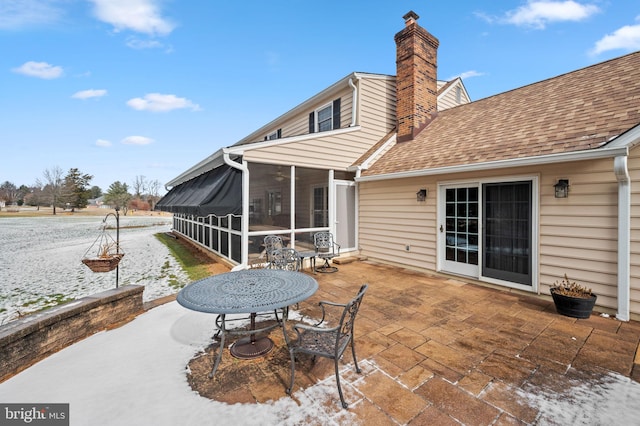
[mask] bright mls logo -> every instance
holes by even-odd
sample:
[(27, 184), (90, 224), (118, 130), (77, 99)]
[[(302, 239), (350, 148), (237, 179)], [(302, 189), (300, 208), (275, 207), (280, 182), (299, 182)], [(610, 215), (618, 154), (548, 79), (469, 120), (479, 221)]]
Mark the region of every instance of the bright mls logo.
[(26, 425), (51, 426), (69, 426), (69, 404), (0, 404), (0, 426)]

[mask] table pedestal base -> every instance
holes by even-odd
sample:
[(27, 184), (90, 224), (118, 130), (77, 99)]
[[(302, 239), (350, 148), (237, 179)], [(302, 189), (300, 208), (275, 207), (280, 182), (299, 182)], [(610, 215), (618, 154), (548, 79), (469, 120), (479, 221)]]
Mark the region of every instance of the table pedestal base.
[(231, 346), (230, 353), (235, 357), (241, 359), (251, 359), (263, 356), (269, 353), (275, 345), (269, 337), (263, 337), (256, 339), (252, 339), (252, 337), (246, 337), (238, 340)]

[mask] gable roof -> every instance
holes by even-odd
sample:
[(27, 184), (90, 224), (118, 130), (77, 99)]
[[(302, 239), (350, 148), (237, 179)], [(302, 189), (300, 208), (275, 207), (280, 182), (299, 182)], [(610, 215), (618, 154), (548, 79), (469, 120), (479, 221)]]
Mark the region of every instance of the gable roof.
[(398, 143), (361, 174), (367, 176), (476, 164), (598, 149), (625, 132), (640, 124), (640, 51), (517, 89), (440, 112), (430, 124), (412, 140)]

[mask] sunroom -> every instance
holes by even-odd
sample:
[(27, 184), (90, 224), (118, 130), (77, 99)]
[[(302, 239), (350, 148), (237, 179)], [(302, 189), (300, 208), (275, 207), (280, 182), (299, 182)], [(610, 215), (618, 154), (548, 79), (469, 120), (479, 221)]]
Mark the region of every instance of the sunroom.
[(173, 230), (177, 233), (236, 265), (246, 265), (264, 257), (263, 239), (268, 235), (279, 235), (287, 245), (300, 251), (313, 250), (313, 235), (320, 231), (331, 231), (344, 254), (356, 247), (356, 211), (354, 174), (343, 170), (313, 168), (302, 166), (248, 162), (238, 155), (232, 156), (227, 149), (218, 152), (207, 160), (209, 167), (218, 163), (217, 167), (176, 184), (158, 204), (157, 209), (173, 213)]

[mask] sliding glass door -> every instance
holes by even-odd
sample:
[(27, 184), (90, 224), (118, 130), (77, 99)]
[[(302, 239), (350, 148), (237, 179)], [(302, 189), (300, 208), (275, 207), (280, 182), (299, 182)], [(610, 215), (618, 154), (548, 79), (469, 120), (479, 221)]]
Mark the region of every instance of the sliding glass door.
[(533, 209), (532, 180), (512, 182), (492, 182), (458, 185), (443, 185), (440, 189), (439, 239), (440, 269), (444, 271), (476, 278), (489, 278), (515, 284), (517, 286), (532, 286)]
[(532, 285), (531, 251), (532, 243), (532, 228), (531, 181), (521, 182), (488, 183), (483, 185), (483, 264), (482, 275), (488, 277), (525, 285)]

